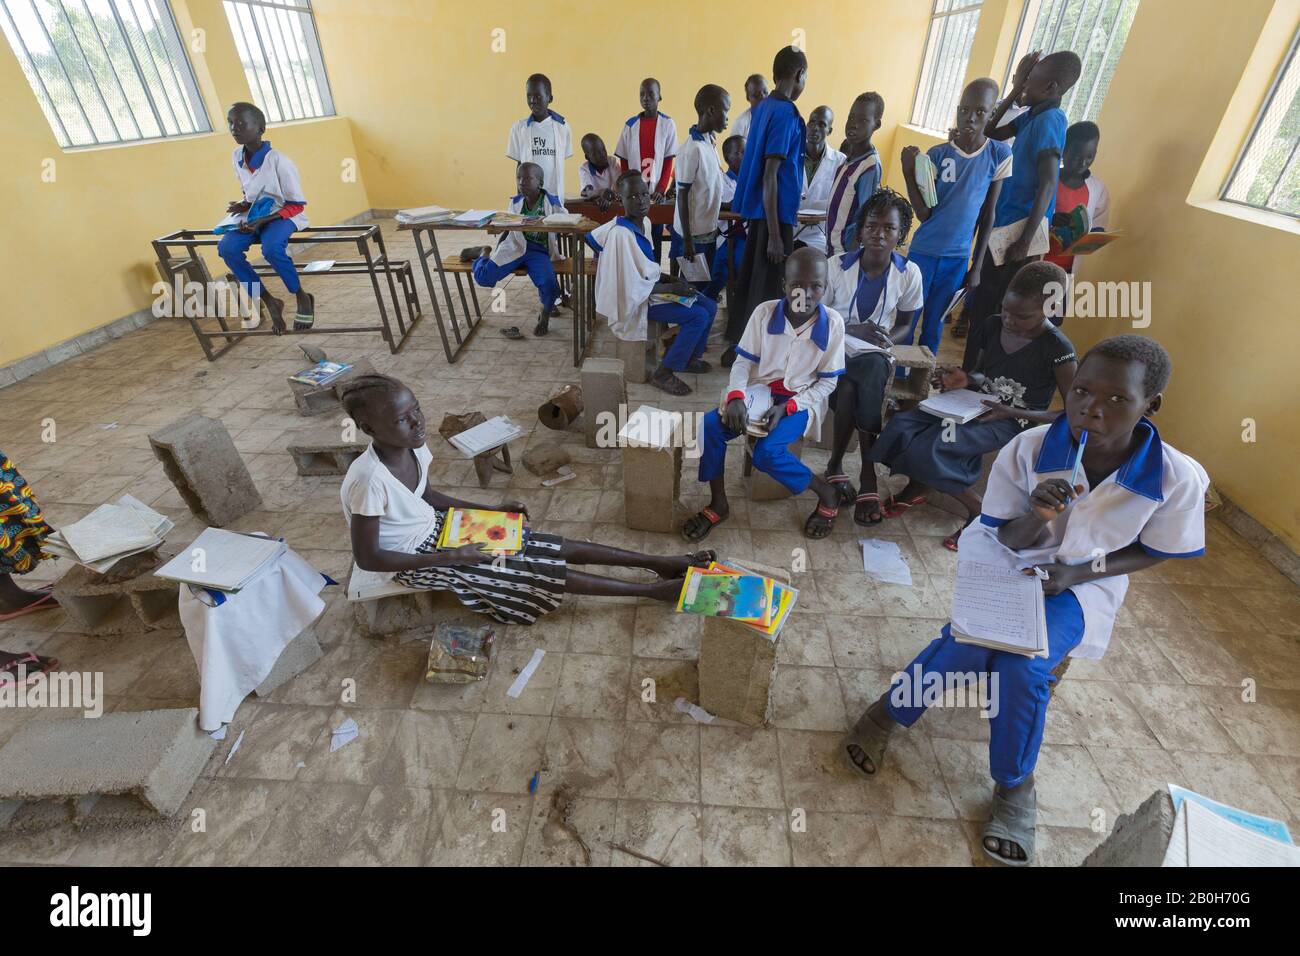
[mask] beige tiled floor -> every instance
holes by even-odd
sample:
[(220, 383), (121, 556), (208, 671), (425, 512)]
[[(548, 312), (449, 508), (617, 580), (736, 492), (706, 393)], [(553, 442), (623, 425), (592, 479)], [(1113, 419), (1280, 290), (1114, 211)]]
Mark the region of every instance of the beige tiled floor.
[[(675, 697), (695, 698), (699, 622), (648, 604), (574, 599), (533, 629), (506, 628), (491, 677), (480, 685), (452, 689), (424, 684), (422, 643), (377, 643), (359, 634), (337, 592), (318, 627), (327, 657), (268, 699), (247, 701), (191, 795), (181, 822), (136, 831), (33, 829), (23, 809), (0, 832), (0, 861), (9, 863), (240, 864), (582, 864), (584, 851), (549, 815), (559, 785), (576, 792), (571, 817), (595, 864), (644, 865), (611, 842), (678, 864), (983, 864), (977, 839), (988, 801), (986, 726), (971, 710), (935, 710), (891, 748), (889, 768), (870, 784), (849, 775), (835, 753), (841, 731), (944, 622), (955, 560), (938, 543), (958, 522), (938, 507), (921, 508), (874, 531), (899, 543), (914, 573), (913, 588), (873, 584), (861, 572), (857, 529), (845, 513), (828, 541), (806, 543), (799, 532), (811, 501), (748, 502), (732, 455), (733, 518), (709, 540), (727, 554), (789, 565), (793, 548), (808, 548), (799, 606), (781, 641), (773, 726), (758, 731), (718, 722), (703, 727), (672, 708)], [(1233, 532), (1211, 517), (1207, 558), (1162, 566), (1136, 578), (1106, 659), (1074, 663), (1050, 710), (1039, 769), (1040, 863), (1075, 864), (1100, 841), (1117, 816), (1170, 780), (1300, 826), (1300, 594)], [(224, 420), (258, 485), (264, 504), (235, 527), (275, 531), (321, 569), (341, 578), (350, 564), (336, 478), (298, 478), (285, 448), (295, 433), (337, 427), (336, 415), (304, 420), (296, 414), (284, 378), (305, 364), (292, 339), (250, 339), (214, 364), (205, 362), (186, 324), (161, 322), (0, 392), (7, 412), (2, 446), (31, 481), (56, 527), (127, 490), (177, 521), (171, 540), (183, 544), (200, 530), (150, 453), (146, 433), (194, 409)], [(532, 431), (526, 442), (562, 441), (579, 478), (549, 491), (524, 470), (480, 492), (469, 465), (435, 435), (433, 478), (452, 494), (488, 502), (507, 494), (525, 499), (541, 529), (663, 554), (683, 549), (677, 536), (630, 531), (622, 526), (622, 473), (616, 451), (586, 449), (580, 431), (553, 433), (536, 424), (536, 407), (559, 385), (573, 380), (567, 312), (548, 339), (508, 342), (496, 330), (509, 323), (531, 330), (534, 298), (526, 279), (512, 279), (503, 315), (491, 314), (461, 362), (447, 367), (431, 315), (395, 357), (373, 336), (313, 337), (335, 359), (367, 358), (412, 386), (435, 426), (447, 410), (509, 415)], [(190, 651), (178, 631), (105, 638), (77, 634), (58, 611), (0, 624), (0, 648), (57, 655), (69, 669), (105, 672), (110, 710), (193, 706), (199, 689)], [(323, 323), (373, 318), (375, 305), (364, 279), (315, 280)], [(714, 372), (684, 401), (633, 384), (629, 401), (700, 411), (713, 406), (723, 380)], [(514, 672), (538, 646), (548, 654), (519, 699), (504, 696)], [(349, 715), (358, 722), (360, 739), (330, 755), (330, 730)], [(55, 712), (0, 711), (0, 743), (24, 720), (58, 718)], [(357, 680), (357, 702), (340, 706), (340, 681)], [(685, 505), (703, 502), (688, 463)], [(192, 833), (190, 809), (204, 809), (207, 832)], [(51, 562), (32, 577), (47, 581), (64, 570)], [(655, 680), (657, 702), (641, 699), (645, 679)], [(41, 441), (44, 419), (55, 421), (55, 442)], [(406, 237), (393, 235), (393, 254), (410, 254)], [(541, 768), (540, 792), (530, 796), (527, 782)], [(244, 744), (227, 764), (228, 749), (242, 732)]]

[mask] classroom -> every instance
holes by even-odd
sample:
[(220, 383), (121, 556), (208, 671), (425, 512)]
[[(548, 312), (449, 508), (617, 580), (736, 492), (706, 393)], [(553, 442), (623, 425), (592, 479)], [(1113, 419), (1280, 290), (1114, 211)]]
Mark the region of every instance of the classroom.
[(1300, 339), (1300, 0), (1142, 0), (761, 0), (659, 4), (651, 21), (590, 0), (450, 4), (437, 0), (0, 0), (8, 314), (0, 324), (0, 866), (1067, 867), (1300, 864), (1300, 494), (1293, 479), (1300, 431), (1290, 359)]

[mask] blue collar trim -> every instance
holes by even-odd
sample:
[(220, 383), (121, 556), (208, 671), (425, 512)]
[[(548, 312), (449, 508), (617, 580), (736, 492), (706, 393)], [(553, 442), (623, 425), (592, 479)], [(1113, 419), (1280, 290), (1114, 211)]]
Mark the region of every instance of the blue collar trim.
[[(1130, 492), (1157, 502), (1163, 502), (1163, 443), (1155, 426), (1148, 418), (1143, 417), (1136, 427), (1140, 440), (1138, 447), (1116, 473), (1116, 483)], [(1078, 447), (1071, 434), (1067, 417), (1063, 412), (1051, 424), (1041, 446), (1035, 465), (1035, 471), (1039, 474), (1071, 470)]]
[[(817, 317), (814, 322), (810, 337), (820, 350), (825, 351), (829, 343), (829, 320), (827, 312), (824, 306), (819, 304)], [(785, 300), (781, 298), (773, 312), (768, 327), (768, 333), (772, 335), (780, 335), (784, 334), (786, 323), (784, 312), (785, 308)]]
[(264, 163), (265, 159), (271, 148), (271, 142), (268, 140), (264, 140), (261, 147), (250, 158), (245, 151), (241, 150), (241, 164), (251, 171), (256, 171)]
[(645, 236), (637, 224), (626, 217), (621, 215), (616, 218), (616, 224), (632, 232), (640, 249), (649, 261), (655, 261), (654, 250), (649, 238)]
[[(548, 109), (548, 117), (553, 120), (562, 125), (566, 123), (565, 118), (556, 112)], [(530, 112), (527, 118), (527, 125), (531, 125), (536, 122), (542, 122), (535, 119)]]

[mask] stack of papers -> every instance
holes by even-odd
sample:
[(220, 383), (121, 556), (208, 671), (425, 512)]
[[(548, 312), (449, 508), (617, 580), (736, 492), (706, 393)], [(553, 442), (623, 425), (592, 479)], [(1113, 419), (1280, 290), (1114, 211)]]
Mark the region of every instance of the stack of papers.
[(955, 585), (950, 630), (955, 641), (1035, 657), (1047, 657), (1048, 647), (1043, 591), (1038, 576), (1026, 573), (1012, 564), (997, 564), (959, 559)]
[(1300, 866), (1300, 849), (1295, 846), (1284, 823), (1219, 803), (1201, 795), (1170, 784), (1169, 789), (1176, 811), (1175, 823), (1162, 865), (1166, 867), (1229, 866)]
[(688, 282), (708, 282), (711, 278), (710, 266), (703, 253), (697, 253), (692, 259), (688, 259), (684, 256), (677, 257), (680, 278)]
[(647, 405), (640, 405), (628, 418), (618, 436), (620, 447), (639, 447), (665, 450), (680, 446), (683, 421), (681, 413), (664, 410)]
[(756, 437), (764, 437), (767, 433), (767, 429), (764, 423), (764, 418), (773, 405), (773, 400), (770, 386), (763, 384), (748, 385), (744, 390), (744, 401), (748, 417), (747, 433)]
[(155, 575), (164, 579), (229, 593), (237, 593), (259, 574), (279, 561), (288, 548), (283, 541), (257, 535), (245, 534), (208, 527), (183, 551), (156, 571)]
[(481, 227), (489, 223), (498, 213), (494, 210), (472, 209), (459, 214), (449, 220), (458, 226)]
[(920, 409), (942, 419), (955, 421), (959, 424), (966, 424), (988, 411), (988, 407), (982, 403), (991, 397), (983, 393), (964, 388), (936, 393), (919, 403)]
[(707, 568), (689, 568), (677, 604), (677, 612), (724, 618), (746, 625), (774, 641), (797, 601), (797, 590), (771, 578), (752, 573), (743, 567), (712, 561)]
[(123, 558), (156, 548), (175, 524), (163, 515), (151, 509), (130, 495), (123, 495), (116, 503), (101, 505), (84, 518), (51, 533), (42, 543), (42, 548), (53, 554), (70, 559), (98, 573), (104, 574)]
[(505, 416), (498, 416), (450, 437), (449, 441), (466, 456), (472, 458), (501, 446), (523, 434), (522, 429)]
[(453, 216), (452, 211), (438, 205), (426, 206), (400, 210), (395, 214), (395, 220), (400, 224), (407, 224), (437, 222), (449, 219)]
[(577, 225), (583, 218), (580, 214), (574, 213), (553, 213), (544, 217), (543, 222), (549, 225)]
[(352, 368), (352, 364), (345, 364), (326, 361), (321, 361), (317, 365), (302, 371), (290, 377), (292, 381), (314, 386), (323, 386), (333, 381), (348, 370)]

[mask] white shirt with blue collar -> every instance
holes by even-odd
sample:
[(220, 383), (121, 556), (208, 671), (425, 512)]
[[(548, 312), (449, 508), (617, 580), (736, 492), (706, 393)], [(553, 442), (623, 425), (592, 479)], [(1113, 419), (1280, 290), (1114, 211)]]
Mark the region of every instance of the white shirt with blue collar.
[(655, 285), (660, 281), (661, 271), (649, 238), (649, 220), (644, 218), (639, 225), (624, 216), (619, 216), (593, 229), (586, 241), (598, 254), (595, 282), (595, 305), (597, 313), (605, 317), (614, 335), (622, 341), (646, 341), (648, 304)]
[[(272, 148), (270, 140), (265, 140), (248, 164), (243, 146), (236, 146), (233, 155), (234, 168), (244, 196), (244, 200), (252, 204), (265, 197), (272, 199), (272, 206), (267, 214), (274, 214), (287, 204), (306, 206), (301, 180), (296, 166), (286, 155)], [(304, 229), (309, 224), (305, 209), (291, 218), (297, 230)], [(247, 214), (242, 214), (240, 218), (247, 220)]]
[(689, 227), (691, 237), (712, 236), (718, 229), (719, 213), (723, 198), (723, 171), (716, 151), (714, 134), (701, 134), (693, 125), (677, 152), (675, 178), (679, 188), (689, 186), (687, 197), (690, 225), (682, 223), (680, 203), (674, 201), (673, 228), (679, 235), (685, 236)]
[(665, 162), (675, 156), (677, 140), (675, 123), (666, 113), (658, 112), (656, 116), (654, 147), (655, 153), (653, 158), (640, 156), (640, 126), (643, 118), (640, 113), (630, 118), (621, 131), (615, 149), (615, 155), (626, 162), (629, 170), (638, 170), (653, 190), (657, 186)]
[(518, 163), (533, 162), (541, 168), (543, 173), (543, 189), (554, 196), (565, 197), (565, 160), (573, 155), (570, 129), (563, 116), (549, 109), (547, 118), (538, 122), (530, 114), (512, 125), (508, 139), (506, 155)]
[[(1140, 444), (1124, 464), (1092, 490), (1082, 468), (1075, 481), (1085, 487), (1084, 493), (1047, 524), (1043, 543), (1014, 552), (1019, 566), (1058, 562), (1073, 565), (1090, 563), (1137, 541), (1147, 553), (1164, 558), (1190, 558), (1205, 554), (1204, 497), (1210, 481), (1200, 463), (1162, 441), (1152, 421), (1143, 417), (1135, 429)], [(997, 536), (998, 527), (1030, 512), (1029, 495), (1042, 480), (1052, 477), (1070, 478), (1078, 446), (1070, 432), (1067, 416), (1063, 414), (1052, 423), (1025, 430), (1002, 449), (991, 469), (980, 518), (962, 531), (959, 554), (965, 559), (1007, 553)], [(1128, 587), (1128, 575), (1116, 575), (1070, 587), (1084, 612), (1084, 636), (1070, 656), (1097, 659), (1102, 658)]]
[(722, 395), (719, 408), (724, 408), (729, 394), (757, 384), (769, 385), (779, 381), (794, 394), (796, 410), (810, 413), (805, 435), (816, 439), (827, 416), (829, 398), (844, 371), (844, 320), (837, 311), (823, 304), (819, 305), (817, 317), (797, 331), (786, 318), (784, 298), (758, 304), (754, 309), (739, 343), (735, 347), (736, 359), (731, 369), (729, 382)]
[[(489, 258), (497, 265), (505, 265), (522, 257), (527, 250), (527, 241), (523, 231), (510, 231), (504, 233)], [(544, 215), (568, 212), (558, 196), (543, 190)], [(561, 258), (555, 233), (546, 232), (549, 256), (553, 261)], [(515, 214), (522, 213), (525, 201), (522, 194), (517, 194), (509, 201), (508, 212)]]
[[(923, 304), (923, 277), (917, 265), (894, 251), (883, 276), (872, 282), (861, 269), (859, 250), (830, 257), (828, 261), (828, 285), (824, 302), (842, 314), (848, 324), (874, 323), (887, 332), (892, 329), (899, 311), (909, 312), (921, 309)], [(847, 353), (854, 355), (872, 351), (887, 351), (862, 340), (863, 345), (851, 345)]]

